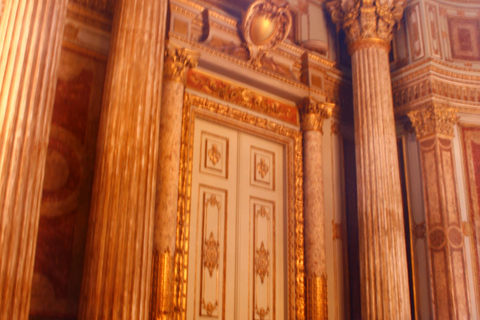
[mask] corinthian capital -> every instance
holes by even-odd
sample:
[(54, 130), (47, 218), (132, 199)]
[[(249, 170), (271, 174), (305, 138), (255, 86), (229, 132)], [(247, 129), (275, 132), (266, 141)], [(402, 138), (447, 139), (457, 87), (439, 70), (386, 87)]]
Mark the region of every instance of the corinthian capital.
[(165, 50), (164, 69), (163, 73), (164, 75), (164, 79), (184, 83), (186, 78), (187, 71), (191, 68), (195, 68), (198, 63), (198, 54), (195, 52), (187, 49), (173, 48), (170, 47)]
[(409, 112), (408, 115), (415, 129), (417, 138), (419, 140), (438, 134), (449, 137), (454, 137), (454, 126), (458, 121), (458, 109), (454, 108), (450, 108), (436, 104), (433, 104), (418, 111)]
[(368, 39), (380, 40), (388, 45), (393, 37), (392, 32), (394, 25), (401, 19), (406, 2), (406, 0), (331, 0), (326, 3), (327, 10), (331, 13), (333, 22), (337, 24), (337, 28), (343, 27), (347, 36), (347, 40), (350, 46), (359, 40)]
[(318, 131), (322, 133), (323, 121), (331, 116), (333, 110), (334, 104), (328, 103), (323, 103), (317, 102), (310, 98), (305, 98), (299, 105), (299, 109), (301, 117), (301, 127), (303, 131)]

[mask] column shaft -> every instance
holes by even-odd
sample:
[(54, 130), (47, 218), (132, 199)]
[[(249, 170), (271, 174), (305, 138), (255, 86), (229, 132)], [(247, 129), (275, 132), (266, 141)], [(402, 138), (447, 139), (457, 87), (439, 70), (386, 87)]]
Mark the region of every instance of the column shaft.
[(58, 64), (61, 47), (66, 10), (67, 0), (44, 0), (40, 1), (22, 0), (12, 0), (5, 3), (0, 21), (0, 212), (0, 319), (27, 319), (30, 299), (31, 284), (33, 273), (35, 248), (37, 236), (44, 171), (55, 89)]
[(322, 128), (324, 119), (331, 116), (333, 105), (322, 103), (318, 103), (307, 97), (299, 107), (302, 120), (304, 160), (304, 205), (305, 227), (305, 254), (307, 317), (309, 319), (328, 319), (328, 306), (325, 237), (324, 187), (323, 183), (322, 140)]
[(354, 96), (354, 107), (358, 197), (359, 235), (362, 314), (362, 319), (407, 319), (411, 317), (410, 312), (407, 265), (402, 204), (392, 97), (388, 58), (388, 51), (385, 46), (374, 43), (366, 43), (356, 49), (352, 55), (352, 65)]
[(113, 37), (111, 45), (99, 134), (96, 168), (85, 258), (86, 256), (79, 314), (79, 319), (147, 319), (150, 291), (153, 236), (153, 224), (157, 170), (160, 111), (160, 91), (162, 79), (162, 62), (167, 1), (133, 0), (118, 0), (114, 15)]
[(168, 48), (165, 52), (165, 64), (160, 125), (160, 141), (158, 165), (158, 179), (155, 216), (153, 278), (151, 319), (171, 319), (173, 315), (174, 287), (174, 259), (176, 240), (176, 225), (178, 205), (181, 148), (182, 136), (182, 122), (185, 80), (188, 69), (197, 66), (197, 56), (190, 51), (185, 49)]

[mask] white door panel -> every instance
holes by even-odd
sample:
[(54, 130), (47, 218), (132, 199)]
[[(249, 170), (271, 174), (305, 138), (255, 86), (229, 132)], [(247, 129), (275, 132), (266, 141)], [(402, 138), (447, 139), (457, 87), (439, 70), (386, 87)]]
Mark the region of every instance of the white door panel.
[(274, 142), (197, 118), (195, 122), (189, 253), (187, 307), (187, 319), (193, 319), (284, 320), (287, 311), (285, 282), (286, 276), (286, 254), (285, 189), (284, 146)]

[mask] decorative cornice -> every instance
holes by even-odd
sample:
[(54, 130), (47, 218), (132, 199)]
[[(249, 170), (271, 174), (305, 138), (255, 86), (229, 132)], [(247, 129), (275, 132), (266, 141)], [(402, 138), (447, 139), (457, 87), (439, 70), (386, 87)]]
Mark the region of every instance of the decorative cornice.
[(185, 82), (187, 73), (190, 68), (195, 68), (198, 64), (198, 60), (199, 54), (191, 50), (182, 48), (183, 49), (177, 48), (168, 47), (165, 51), (164, 70), (164, 79), (167, 80), (183, 83)]
[(334, 108), (334, 104), (328, 103), (322, 103), (315, 101), (311, 98), (306, 98), (301, 102), (299, 104), (299, 109), (301, 117), (301, 127), (303, 131), (318, 131), (323, 133), (322, 126), (323, 128), (323, 121), (331, 116)]
[(350, 47), (354, 48), (354, 44), (362, 39), (365, 44), (365, 39), (381, 42), (388, 47), (393, 37), (392, 30), (396, 23), (402, 18), (403, 12), (406, 2), (406, 0), (381, 1), (377, 0), (331, 0), (326, 3), (327, 10), (331, 13), (333, 22), (339, 27), (343, 27), (347, 36), (347, 40)]
[(197, 70), (193, 70), (188, 73), (187, 80), (187, 87), (204, 93), (231, 103), (234, 103), (241, 106), (266, 115), (271, 117), (294, 125), (298, 125), (298, 117), (296, 108), (273, 99), (269, 98), (249, 89), (245, 88), (215, 77), (202, 73)]
[(451, 108), (434, 103), (428, 107), (421, 110), (409, 112), (408, 115), (416, 131), (417, 140), (421, 140), (437, 134), (449, 137), (454, 137), (454, 126), (458, 121), (458, 108)]

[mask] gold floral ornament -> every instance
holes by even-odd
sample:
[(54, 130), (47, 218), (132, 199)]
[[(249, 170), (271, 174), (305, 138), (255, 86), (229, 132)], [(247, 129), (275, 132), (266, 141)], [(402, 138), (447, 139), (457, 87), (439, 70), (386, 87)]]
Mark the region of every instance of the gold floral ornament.
[(268, 172), (269, 170), (269, 166), (266, 164), (265, 159), (262, 158), (258, 164), (257, 165), (257, 169), (262, 178), (264, 178)]
[(205, 301), (203, 298), (202, 302), (202, 306), (205, 311), (206, 311), (208, 316), (212, 316), (214, 311), (216, 310), (218, 306), (218, 302), (215, 302), (215, 304), (210, 303), (212, 302), (205, 303)]
[(243, 24), (243, 34), (251, 55), (252, 63), (259, 62), (264, 55), (266, 50), (271, 50), (280, 44), (288, 35), (290, 31), (292, 23), (292, 16), (289, 9), (288, 2), (284, 0), (257, 0), (252, 3), (246, 12)]
[(215, 240), (213, 232), (211, 232), (209, 239), (204, 241), (204, 250), (203, 255), (204, 265), (208, 270), (211, 278), (213, 276), (213, 272), (218, 268), (219, 254), (219, 245), (218, 241)]
[(350, 48), (356, 42), (360, 40), (371, 39), (379, 40), (388, 46), (393, 38), (392, 30), (396, 23), (401, 20), (406, 3), (406, 0), (331, 0), (326, 2), (326, 6), (332, 17), (333, 22), (336, 24), (338, 29), (342, 27), (345, 31)]
[(209, 158), (213, 165), (216, 165), (219, 160), (221, 157), (221, 153), (220, 153), (216, 144), (212, 144), (212, 145), (211, 149), (208, 150), (208, 154)]
[(255, 305), (255, 310), (256, 314), (260, 317), (260, 320), (264, 320), (269, 313), (269, 307), (266, 308), (268, 309), (260, 308), (259, 310), (257, 305)]
[(187, 72), (191, 68), (195, 68), (198, 64), (199, 54), (191, 50), (183, 48), (177, 48), (170, 46), (165, 49), (164, 66), (164, 77), (166, 80), (170, 80), (183, 83), (185, 82)]
[(259, 216), (263, 218), (267, 217), (267, 221), (270, 217), (270, 216), (265, 207), (266, 206), (261, 206), (259, 210), (256, 213), (257, 217)]
[(255, 258), (256, 265), (255, 270), (256, 268), (256, 273), (260, 276), (261, 282), (263, 285), (265, 277), (268, 275), (269, 271), (269, 252), (265, 248), (263, 241), (262, 242), (260, 247), (261, 248), (256, 250), (256, 260)]

